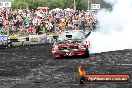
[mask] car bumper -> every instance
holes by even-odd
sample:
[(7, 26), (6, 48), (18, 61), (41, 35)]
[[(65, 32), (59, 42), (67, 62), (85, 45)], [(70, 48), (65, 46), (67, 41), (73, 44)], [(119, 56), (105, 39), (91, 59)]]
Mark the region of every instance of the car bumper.
[(86, 54), (88, 52), (86, 51), (78, 51), (74, 52), (60, 52), (54, 53), (54, 57), (58, 57), (67, 56), (81, 56)]

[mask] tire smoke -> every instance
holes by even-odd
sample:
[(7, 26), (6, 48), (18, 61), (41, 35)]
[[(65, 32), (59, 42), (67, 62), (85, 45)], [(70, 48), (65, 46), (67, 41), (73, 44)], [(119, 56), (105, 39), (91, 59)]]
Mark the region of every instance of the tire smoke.
[(89, 45), (91, 45), (90, 49), (90, 53), (98, 53), (110, 51), (121, 50), (128, 49), (132, 49), (132, 17), (132, 0), (104, 0), (107, 2), (112, 4), (112, 11), (109, 11), (105, 9), (102, 9), (98, 12), (97, 16), (100, 26), (100, 28), (96, 29), (96, 32), (92, 32), (88, 38), (86, 39), (89, 39), (91, 44)]

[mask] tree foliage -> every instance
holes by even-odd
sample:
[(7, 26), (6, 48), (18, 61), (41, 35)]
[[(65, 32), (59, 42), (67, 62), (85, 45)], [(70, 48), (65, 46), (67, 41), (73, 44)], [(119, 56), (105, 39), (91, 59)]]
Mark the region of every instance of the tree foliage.
[[(73, 10), (74, 6), (74, 0), (13, 0), (12, 5), (13, 9), (23, 8), (27, 8), (27, 7), (31, 9), (36, 9), (37, 7), (46, 6), (50, 8), (50, 9), (59, 8), (63, 8), (61, 9), (68, 8), (72, 8)], [(79, 10), (85, 10), (85, 12), (88, 8), (88, 0), (75, 0), (76, 2), (76, 9)], [(106, 3), (102, 0), (89, 0), (89, 5), (93, 3), (96, 3), (101, 4), (101, 8), (111, 8), (111, 5), (108, 3)]]
[(77, 9), (76, 7), (77, 10), (82, 10), (86, 11), (88, 7), (88, 0), (76, 0), (76, 5)]
[(64, 8), (72, 8), (73, 10), (74, 6), (74, 0), (64, 0)]
[(11, 3), (13, 4), (12, 7), (14, 9), (21, 9), (19, 8), (23, 9), (29, 6), (28, 5), (26, 2), (21, 2), (17, 0)]
[(65, 4), (61, 1), (63, 0), (55, 0), (51, 1), (50, 5), (50, 9), (59, 8), (63, 9), (64, 5)]

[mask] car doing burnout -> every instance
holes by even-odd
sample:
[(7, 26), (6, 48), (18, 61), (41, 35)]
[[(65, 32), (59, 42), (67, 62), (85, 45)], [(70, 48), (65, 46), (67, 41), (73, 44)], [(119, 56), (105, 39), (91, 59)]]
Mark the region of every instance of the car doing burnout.
[(90, 43), (88, 39), (85, 38), (89, 35), (89, 34), (90, 33), (86, 34), (82, 31), (77, 31), (77, 30), (75, 31), (68, 31), (64, 32), (58, 36), (57, 42), (53, 44), (52, 51), (53, 54), (55, 58), (58, 58), (66, 56), (87, 56), (88, 58), (89, 54), (89, 49)]

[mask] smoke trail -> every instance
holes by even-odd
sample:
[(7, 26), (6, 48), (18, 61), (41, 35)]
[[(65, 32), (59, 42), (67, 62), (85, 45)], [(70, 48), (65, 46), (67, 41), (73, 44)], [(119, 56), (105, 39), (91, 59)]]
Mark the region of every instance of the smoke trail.
[(111, 3), (113, 6), (113, 10), (111, 12), (107, 10), (103, 9), (98, 12), (97, 17), (99, 21), (100, 25), (100, 29), (97, 29), (98, 32), (92, 32), (88, 39), (91, 41), (91, 45), (90, 50), (91, 53), (97, 53), (109, 51), (121, 50), (128, 49), (132, 49), (132, 19), (131, 21), (132, 15), (132, 0), (104, 0), (107, 2)]

